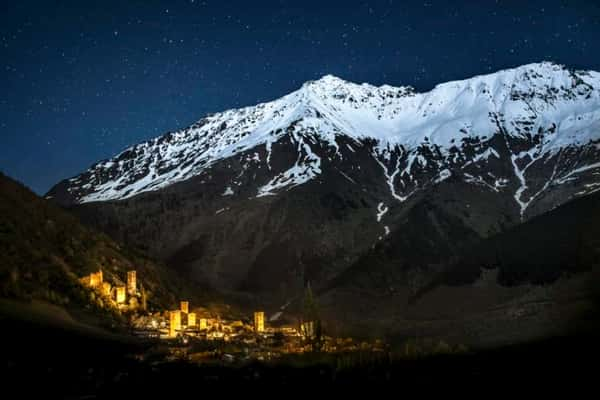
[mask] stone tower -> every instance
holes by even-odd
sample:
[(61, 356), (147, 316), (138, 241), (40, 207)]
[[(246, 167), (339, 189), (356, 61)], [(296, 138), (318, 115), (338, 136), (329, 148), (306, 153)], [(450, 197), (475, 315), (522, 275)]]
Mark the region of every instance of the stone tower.
[(137, 271), (133, 270), (127, 272), (127, 291), (129, 295), (135, 295), (137, 291), (136, 278), (136, 272)]
[(258, 312), (254, 312), (254, 328), (256, 333), (264, 332), (264, 312), (262, 311), (256, 311)]

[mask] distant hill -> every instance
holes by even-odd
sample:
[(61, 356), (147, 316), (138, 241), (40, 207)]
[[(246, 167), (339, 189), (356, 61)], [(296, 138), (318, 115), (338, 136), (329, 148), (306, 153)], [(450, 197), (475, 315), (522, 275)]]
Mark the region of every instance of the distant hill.
[(341, 328), (348, 326), (365, 334), (400, 338), (421, 337), (444, 337), (473, 346), (494, 346), (574, 333), (600, 331), (600, 192), (572, 201), (489, 238), (481, 238), (432, 199), (417, 206), (403, 216), (401, 229), (392, 233), (371, 250), (328, 287), (320, 292), (321, 307), (328, 317), (336, 320)]
[(574, 200), (496, 235), (483, 239), (441, 207), (436, 206), (435, 201), (424, 201), (404, 216), (402, 229), (397, 232), (392, 232), (386, 241), (382, 241), (350, 268), (332, 285), (350, 285), (367, 288), (372, 287), (383, 289), (393, 284), (405, 284), (412, 277), (421, 278), (419, 286), (423, 289), (423, 282), (430, 282), (423, 290), (417, 290), (421, 295), (431, 288), (443, 284), (454, 286), (469, 285), (477, 281), (485, 270), (497, 270), (497, 283), (508, 287), (526, 284), (551, 284), (561, 277), (600, 268), (600, 193), (594, 193), (588, 196)]
[(600, 267), (600, 193), (597, 192), (586, 197), (572, 201), (549, 212), (534, 218), (505, 232), (484, 240), (471, 248), (450, 268), (445, 272), (443, 282), (456, 285), (474, 282), (480, 275), (481, 269), (498, 269), (498, 282), (506, 287), (525, 283), (544, 284), (555, 282), (559, 277)]

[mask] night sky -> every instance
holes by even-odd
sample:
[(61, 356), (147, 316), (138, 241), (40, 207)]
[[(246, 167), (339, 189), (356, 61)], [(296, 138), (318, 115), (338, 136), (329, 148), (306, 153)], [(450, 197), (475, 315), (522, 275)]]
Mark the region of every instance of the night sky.
[(411, 85), (420, 90), (428, 90), (438, 83), (543, 60), (554, 61), (576, 68), (600, 70), (600, 1), (398, 1), (209, 1), (191, 0), (175, 2), (141, 1), (43, 1), (3, 1), (0, 16), (0, 59), (2, 71), (0, 83), (0, 169), (41, 194), (61, 179), (72, 176), (101, 159), (108, 158), (130, 145), (191, 124), (205, 114), (277, 98), (299, 87), (303, 82), (330, 73), (347, 80), (374, 84)]

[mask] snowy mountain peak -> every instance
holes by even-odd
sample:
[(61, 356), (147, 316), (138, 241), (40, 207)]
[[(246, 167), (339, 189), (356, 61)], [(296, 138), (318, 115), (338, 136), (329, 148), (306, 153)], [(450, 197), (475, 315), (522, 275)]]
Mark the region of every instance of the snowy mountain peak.
[(348, 97), (360, 98), (377, 96), (392, 93), (401, 92), (406, 94), (415, 92), (411, 87), (395, 87), (388, 85), (383, 85), (379, 87), (366, 83), (359, 84), (342, 79), (333, 75), (328, 74), (317, 80), (309, 81), (305, 82), (299, 91), (311, 93), (322, 99), (328, 98), (336, 100), (344, 99)]
[[(275, 194), (274, 190), (297, 185), (311, 180), (322, 172), (322, 159), (347, 158), (339, 144), (343, 138), (359, 143), (370, 141), (374, 143), (373, 155), (382, 167), (394, 198), (405, 199), (411, 192), (408, 187), (417, 181), (413, 172), (419, 168), (428, 168), (435, 172), (433, 182), (446, 180), (458, 163), (475, 163), (503, 153), (496, 142), (504, 143), (520, 186), (515, 198), (523, 211), (529, 204), (525, 200), (528, 184), (525, 172), (535, 162), (560, 153), (565, 148), (597, 144), (600, 139), (600, 74), (592, 71), (573, 71), (557, 64), (542, 62), (438, 85), (429, 92), (417, 93), (410, 87), (377, 86), (351, 83), (330, 74), (304, 84), (296, 91), (274, 101), (209, 115), (188, 128), (133, 146), (111, 159), (97, 163), (83, 174), (65, 182), (70, 202), (84, 202), (127, 198), (146, 191), (156, 190), (198, 175), (220, 161), (261, 148), (267, 153), (258, 162), (270, 171), (273, 146), (287, 136), (297, 149), (296, 163), (287, 170), (274, 175), (270, 181), (257, 190), (258, 195)], [(436, 157), (436, 173), (423, 152), (425, 148)], [(497, 178), (489, 185), (496, 190), (508, 178)], [(405, 179), (403, 192), (394, 187), (398, 179)], [(317, 147), (329, 149), (333, 154), (318, 154)], [(479, 182), (477, 176), (469, 173), (473, 182)]]
[(325, 87), (329, 86), (329, 87), (342, 84), (348, 84), (349, 82), (343, 79), (331, 74), (328, 74), (324, 75), (320, 78), (316, 80), (308, 81), (303, 84), (303, 86), (316, 85)]

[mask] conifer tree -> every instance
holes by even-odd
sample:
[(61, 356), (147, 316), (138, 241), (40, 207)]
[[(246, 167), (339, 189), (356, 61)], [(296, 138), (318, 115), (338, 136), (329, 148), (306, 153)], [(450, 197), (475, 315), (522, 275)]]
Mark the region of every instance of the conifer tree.
[(312, 323), (312, 332), (309, 332), (309, 341), (314, 351), (320, 350), (321, 346), (322, 332), (322, 328), (319, 310), (317, 302), (314, 296), (309, 282), (305, 290), (303, 320), (306, 322)]

